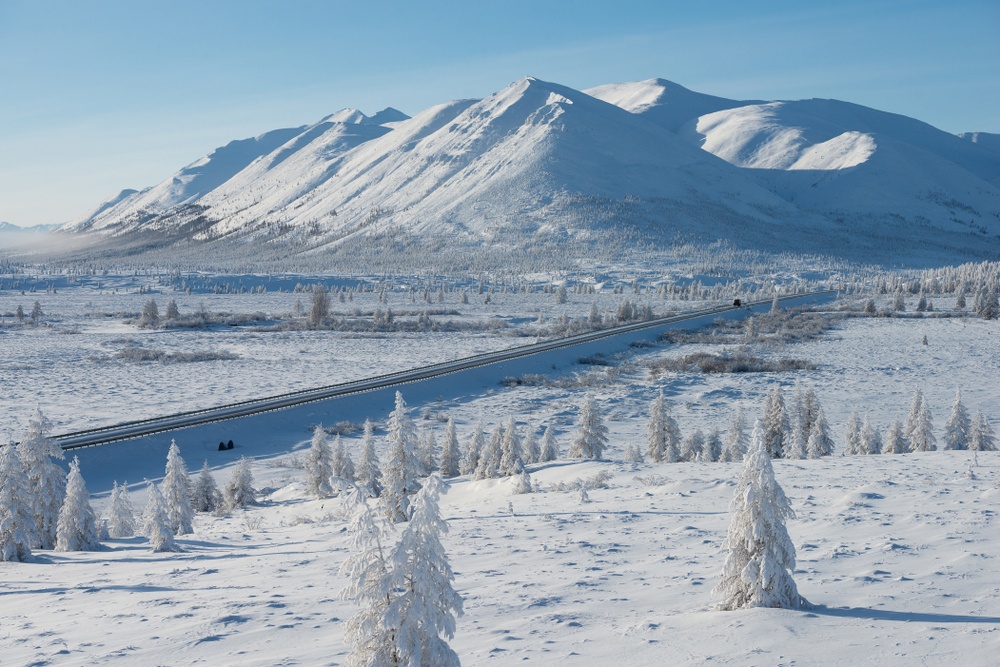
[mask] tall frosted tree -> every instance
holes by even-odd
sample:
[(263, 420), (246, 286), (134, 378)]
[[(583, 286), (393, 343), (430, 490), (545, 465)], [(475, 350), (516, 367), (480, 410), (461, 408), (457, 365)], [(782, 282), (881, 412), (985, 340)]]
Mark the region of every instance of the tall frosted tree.
[(647, 426), (647, 444), (646, 455), (652, 462), (677, 462), (680, 458), (680, 447), (681, 439), (679, 429), (676, 422), (669, 412), (662, 390), (650, 405)]
[(143, 529), (148, 538), (151, 551), (156, 552), (171, 552), (179, 550), (174, 539), (174, 535), (166, 509), (166, 503), (161, 493), (154, 483), (147, 480), (147, 501), (143, 511)]
[(811, 428), (809, 436), (806, 443), (807, 458), (814, 459), (832, 454), (834, 446), (834, 442), (829, 431), (829, 427), (824, 414), (820, 411)]
[(688, 434), (684, 439), (681, 446), (681, 454), (679, 460), (687, 462), (694, 462), (704, 460), (704, 456), (705, 438), (703, 432), (699, 429)]
[(981, 411), (978, 411), (972, 423), (969, 444), (969, 449), (975, 451), (996, 451), (996, 440), (994, 430), (989, 422)]
[(412, 515), (392, 553), (391, 581), (397, 594), (389, 605), (386, 615), (386, 625), (396, 629), (396, 661), (388, 664), (435, 667), (458, 667), (460, 663), (458, 656), (445, 640), (455, 637), (456, 617), (463, 613), (463, 600), (453, 587), (454, 576), (440, 538), (448, 532), (447, 523), (441, 518), (437, 500), (444, 485), (439, 475), (433, 474), (414, 498)]
[(379, 497), (383, 488), (381, 466), (375, 447), (374, 430), (374, 423), (368, 418), (364, 425), (361, 451), (359, 456), (357, 482), (359, 487), (365, 489), (370, 497)]
[(704, 452), (706, 461), (720, 461), (723, 447), (721, 436), (718, 429), (712, 429), (706, 437)]
[(785, 453), (785, 458), (792, 459), (804, 459), (808, 458), (808, 449), (807, 442), (797, 424), (791, 430)]
[(904, 427), (904, 435), (908, 441), (912, 442), (912, 436), (913, 432), (917, 427), (918, 422), (920, 418), (920, 413), (924, 403), (924, 398), (922, 393), (919, 388), (914, 390), (908, 415)]
[(120, 485), (115, 480), (108, 508), (107, 522), (109, 538), (126, 538), (133, 537), (137, 531), (137, 526), (134, 508), (129, 497), (127, 483)]
[(857, 455), (861, 453), (861, 420), (856, 410), (851, 413), (846, 427), (845, 436), (845, 455)]
[(944, 450), (965, 450), (969, 448), (969, 438), (972, 424), (967, 410), (962, 402), (960, 389), (956, 394), (951, 412), (945, 426), (944, 439)]
[(433, 429), (428, 426), (424, 430), (419, 439), (417, 457), (422, 476), (428, 475), (439, 469), (438, 450), (438, 445), (436, 436)]
[(502, 425), (498, 424), (494, 428), (489, 439), (480, 452), (478, 465), (473, 475), (473, 479), (478, 480), (495, 478), (500, 476), (500, 463), (502, 456), (502, 451), (504, 436), (504, 431)]
[(206, 459), (192, 486), (191, 497), (193, 509), (197, 512), (213, 512), (222, 507), (224, 500)]
[(31, 491), (32, 512), (35, 520), (38, 542), (33, 546), (49, 549), (55, 547), (58, 517), (64, 500), (66, 485), (66, 476), (63, 470), (55, 461), (64, 459), (64, 451), (47, 435), (52, 425), (38, 406), (35, 413), (29, 420), (28, 430), (17, 446), (18, 452), (28, 477)]
[(734, 414), (726, 435), (721, 456), (721, 460), (727, 462), (733, 462), (742, 461), (745, 455), (747, 448), (746, 422), (744, 412), (742, 407), (738, 407), (737, 412)]
[(0, 446), (0, 560), (25, 562), (32, 556), (31, 547), (38, 542), (36, 525), (31, 500), (29, 480), (16, 446)]
[(100, 548), (98, 537), (96, 516), (91, 506), (88, 492), (80, 470), (78, 457), (74, 457), (69, 469), (65, 498), (58, 517), (56, 541), (55, 550), (60, 551), (86, 551)]
[(332, 471), (333, 477), (352, 483), (356, 480), (356, 471), (354, 463), (349, 451), (341, 436), (338, 433), (333, 447), (332, 466)]
[(190, 484), (185, 463), (181, 456), (176, 442), (172, 440), (167, 457), (166, 472), (162, 485), (168, 519), (175, 535), (189, 534), (193, 532), (193, 523), (194, 511), (190, 497)]
[(868, 455), (880, 454), (882, 450), (882, 441), (880, 431), (870, 421), (866, 414), (861, 427), (859, 442), (859, 452), (857, 453)]
[(772, 458), (782, 458), (784, 454), (786, 436), (789, 431), (788, 417), (786, 413), (784, 397), (779, 385), (775, 385), (766, 398), (761, 422), (762, 434), (766, 447)]
[(405, 403), (400, 392), (396, 392), (395, 407), (389, 418), (388, 437), (389, 445), (383, 473), (383, 491), (381, 498), (387, 519), (393, 523), (407, 521), (409, 516), (409, 495), (416, 490), (419, 471), (415, 450), (417, 445), (416, 428), (407, 411)]
[(230, 509), (242, 508), (256, 503), (256, 492), (253, 486), (252, 460), (246, 457), (241, 457), (234, 468), (224, 488), (223, 494), (225, 506)]
[(483, 424), (481, 420), (476, 426), (463, 453), (460, 464), (460, 473), (464, 475), (473, 475), (475, 472), (479, 463), (480, 452), (486, 444)]
[(459, 460), (460, 456), (458, 439), (455, 424), (453, 419), (449, 418), (445, 429), (444, 442), (441, 454), (440, 467), (440, 472), (443, 478), (452, 478), (459, 475)]
[(920, 407), (917, 413), (917, 417), (912, 430), (908, 432), (908, 439), (910, 444), (911, 450), (915, 452), (928, 451), (934, 451), (937, 449), (936, 442), (936, 438), (933, 432), (932, 417), (930, 410), (927, 405), (926, 399), (921, 397)]
[(902, 425), (898, 420), (894, 420), (890, 426), (882, 451), (883, 454), (903, 454), (909, 452), (909, 447), (904, 435)]
[(604, 449), (608, 442), (608, 430), (604, 422), (593, 395), (587, 394), (581, 407), (578, 427), (573, 441), (570, 446), (568, 453), (568, 458), (598, 459), (602, 457)]
[(535, 425), (529, 422), (525, 429), (525, 434), (522, 443), (523, 461), (526, 465), (540, 462), (541, 450), (536, 434)]
[(731, 610), (760, 607), (800, 608), (809, 604), (799, 595), (792, 575), (795, 565), (795, 550), (785, 525), (786, 520), (794, 517), (794, 513), (781, 487), (776, 481), (763, 425), (758, 421), (754, 428), (749, 450), (730, 505), (731, 520), (723, 547), (727, 551), (722, 578), (714, 590), (721, 597), (720, 610)]
[(521, 451), (522, 447), (520, 435), (514, 417), (510, 416), (505, 426), (501, 448), (500, 471), (500, 475), (505, 477), (510, 476), (519, 475), (524, 469)]
[(556, 461), (560, 455), (560, 449), (553, 430), (551, 426), (547, 426), (544, 431), (541, 442), (540, 462)]
[(332, 496), (333, 488), (331, 481), (333, 474), (332, 454), (326, 433), (322, 425), (318, 424), (314, 429), (309, 450), (305, 453), (304, 464), (306, 491), (310, 496), (320, 499)]

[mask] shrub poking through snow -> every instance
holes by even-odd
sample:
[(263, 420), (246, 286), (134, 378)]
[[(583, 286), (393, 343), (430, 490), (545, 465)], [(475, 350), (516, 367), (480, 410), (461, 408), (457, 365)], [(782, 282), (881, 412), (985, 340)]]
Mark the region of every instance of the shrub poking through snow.
[(758, 607), (800, 608), (809, 604), (799, 595), (792, 574), (795, 564), (795, 549), (785, 526), (785, 520), (795, 516), (782, 489), (775, 479), (774, 472), (763, 429), (759, 421), (755, 425), (749, 450), (730, 505), (731, 519), (724, 546), (727, 553), (721, 582), (713, 590), (722, 597), (719, 607), (722, 611)]

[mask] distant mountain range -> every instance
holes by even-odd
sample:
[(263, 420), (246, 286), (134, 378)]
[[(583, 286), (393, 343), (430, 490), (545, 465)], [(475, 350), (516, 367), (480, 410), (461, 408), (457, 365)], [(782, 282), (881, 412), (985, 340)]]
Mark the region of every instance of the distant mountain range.
[(914, 119), (835, 100), (737, 101), (701, 94), (661, 79), (603, 86), (583, 91), (526, 77), (483, 99), (446, 102), (410, 117), (390, 107), (372, 116), (347, 108), (308, 126), (278, 130), (227, 144), (175, 173), (170, 179), (143, 190), (124, 190), (59, 231), (102, 235), (121, 247), (126, 241), (194, 252), (199, 248), (235, 242), (269, 252), (322, 254), (397, 237), (472, 249), (507, 244), (511, 249), (544, 247), (548, 243), (572, 238), (580, 254), (613, 238), (654, 248), (682, 241), (710, 242), (721, 238), (741, 247), (772, 252), (818, 253), (853, 260), (911, 266), (1000, 257), (1000, 136), (983, 133), (952, 135)]

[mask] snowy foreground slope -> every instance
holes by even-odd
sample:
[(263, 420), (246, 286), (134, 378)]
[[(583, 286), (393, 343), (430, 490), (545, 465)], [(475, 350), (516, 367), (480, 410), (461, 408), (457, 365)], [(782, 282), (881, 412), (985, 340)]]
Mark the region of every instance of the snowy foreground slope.
[(576, 241), (586, 248), (606, 247), (611, 240), (630, 248), (641, 242), (664, 248), (677, 240), (726, 241), (767, 252), (819, 253), (875, 263), (919, 265), (993, 257), (1000, 228), (1000, 157), (987, 135), (954, 136), (910, 118), (834, 100), (737, 101), (701, 94), (661, 79), (603, 86), (583, 92), (526, 76), (484, 99), (446, 102), (409, 117), (390, 108), (370, 117), (348, 108), (309, 126), (274, 131), (226, 145), (147, 190), (124, 192), (62, 228), (63, 233), (93, 232), (114, 238), (115, 247), (171, 247), (175, 252), (253, 240), (256, 253), (333, 254), (348, 244), (385, 253), (406, 252), (406, 239), (474, 251)]
[[(441, 504), (451, 530), (444, 540), (466, 608), (451, 644), (466, 665), (524, 663), (582, 665), (632, 664), (833, 665), (992, 664), (1000, 646), (1000, 543), (996, 524), (1000, 493), (1000, 455), (957, 452), (842, 457), (843, 430), (849, 413), (856, 409), (881, 427), (906, 416), (911, 392), (920, 387), (932, 408), (939, 438), (956, 388), (971, 410), (983, 410), (996, 425), (1000, 399), (996, 391), (998, 321), (958, 318), (849, 318), (819, 337), (802, 343), (762, 346), (760, 355), (808, 359), (817, 368), (786, 373), (678, 374), (652, 379), (649, 363), (721, 347), (717, 344), (676, 344), (633, 350), (616, 373), (598, 367), (547, 385), (499, 386), (485, 391), (457, 385), (449, 396), (428, 396), (403, 389), (421, 428), (443, 428), (442, 415), (456, 419), (462, 444), (480, 418), (490, 427), (514, 414), (520, 424), (551, 425), (566, 452), (584, 392), (593, 392), (611, 430), (607, 459), (594, 462), (559, 462), (529, 466), (537, 493), (512, 496), (513, 480), (452, 480)], [(307, 500), (301, 463), (313, 424), (339, 420), (335, 405), (318, 403), (301, 412), (283, 411), (253, 423), (233, 422), (226, 428), (239, 446), (223, 453), (194, 429), (175, 434), (192, 471), (207, 459), (222, 483), (239, 455), (253, 455), (261, 505), (220, 518), (198, 515), (193, 535), (177, 538), (183, 553), (151, 555), (144, 538), (107, 541), (107, 551), (71, 553), (36, 552), (35, 563), (0, 563), (0, 654), (5, 665), (181, 664), (302, 665), (344, 664), (343, 622), (356, 611), (337, 597), (345, 582), (337, 572), (348, 552), (340, 499)], [(725, 427), (737, 404), (754, 416), (775, 383), (790, 393), (796, 384), (815, 388), (839, 446), (834, 456), (818, 460), (775, 461), (775, 472), (797, 515), (787, 526), (797, 551), (796, 583), (813, 609), (718, 612), (711, 591), (722, 569), (722, 548), (738, 463), (633, 464), (621, 462), (626, 444), (644, 444), (647, 406), (662, 386), (683, 433)], [(163, 436), (80, 451), (81, 468), (100, 511), (114, 480), (131, 482), (136, 506), (144, 501), (141, 478), (161, 478), (169, 437)], [(582, 502), (573, 480), (608, 478)], [(344, 439), (356, 448), (357, 434)], [(936, 308), (952, 307), (943, 297)]]

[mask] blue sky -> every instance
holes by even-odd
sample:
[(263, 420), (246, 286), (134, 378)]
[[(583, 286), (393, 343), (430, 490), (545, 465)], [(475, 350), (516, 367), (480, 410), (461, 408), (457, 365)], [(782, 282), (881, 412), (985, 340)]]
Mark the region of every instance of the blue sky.
[(738, 99), (836, 98), (914, 117), (950, 132), (1000, 130), (1000, 2), (892, 2), (843, 0), (837, 3), (620, 0), (614, 2), (522, 0), (463, 1), (175, 0), (0, 0), (0, 219), (23, 225), (60, 222), (77, 216), (125, 187), (148, 187), (224, 143), (280, 127), (301, 126), (348, 105), (372, 113), (389, 105), (413, 114), (433, 104), (457, 98), (482, 97), (527, 74), (577, 88), (662, 76), (697, 91)]

